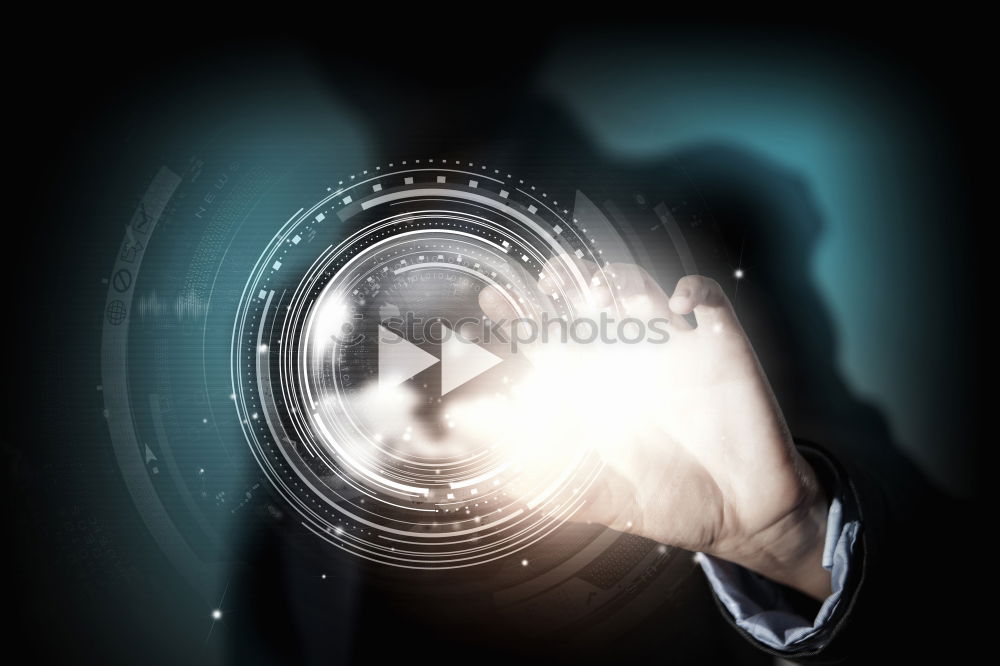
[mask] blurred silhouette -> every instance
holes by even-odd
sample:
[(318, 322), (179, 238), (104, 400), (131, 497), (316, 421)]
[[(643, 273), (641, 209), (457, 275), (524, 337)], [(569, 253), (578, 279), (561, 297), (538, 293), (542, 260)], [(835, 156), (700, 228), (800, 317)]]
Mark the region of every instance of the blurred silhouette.
[[(862, 592), (836, 654), (845, 653), (859, 661), (925, 650), (918, 641), (903, 643), (921, 631), (948, 632), (944, 619), (911, 608), (925, 600), (931, 582), (924, 563), (948, 561), (944, 542), (922, 539), (929, 526), (961, 525), (969, 509), (936, 489), (896, 446), (881, 414), (852, 395), (837, 366), (837, 328), (811, 279), (812, 253), (824, 226), (805, 184), (793, 173), (733, 144), (701, 145), (637, 164), (604, 156), (561, 108), (530, 90), (536, 54), (528, 52), (503, 62), (499, 79), (407, 67), (377, 58), (362, 69), (330, 67), (329, 83), (369, 125), (379, 163), (416, 157), (473, 160), (558, 191), (582, 190), (614, 219), (638, 258), (668, 290), (684, 272), (676, 261), (661, 260), (672, 252), (670, 238), (653, 209), (662, 202), (672, 211), (694, 254), (698, 272), (716, 279), (725, 287), (762, 362), (794, 436), (826, 446), (848, 468), (866, 500), (865, 548), (870, 557)], [(743, 639), (724, 621), (701, 571), (692, 566), (678, 567), (678, 588), (664, 602), (615, 636), (587, 642), (587, 625), (540, 637), (518, 634), (492, 606), (489, 584), (475, 584), (498, 573), (488, 566), (457, 574), (389, 571), (347, 558), (297, 531), (292, 520), (251, 536), (245, 565), (233, 580), (232, 603), (244, 610), (227, 624), (233, 663), (334, 663), (346, 658), (363, 662), (388, 660), (501, 662), (513, 660), (622, 663), (663, 659), (676, 663), (770, 663), (774, 657)], [(795, 600), (807, 615), (819, 606), (804, 599)], [(318, 586), (315, 572), (323, 570), (332, 580)], [(733, 277), (737, 266), (744, 270), (743, 280)], [(566, 530), (600, 529), (576, 525)]]
[[(156, 169), (205, 153), (224, 161), (245, 146), (213, 143), (218, 128), (241, 124), (247, 146), (264, 143), (287, 160), (302, 156), (277, 138), (294, 123), (297, 131), (342, 100), (357, 117), (331, 119), (328, 136), (359, 120), (361, 141), (376, 141), (372, 163), (419, 156), (480, 161), (555, 191), (583, 191), (618, 223), (637, 257), (669, 288), (680, 272), (654, 208), (662, 201), (673, 213), (697, 259), (697, 269), (724, 285), (761, 359), (793, 434), (824, 446), (849, 468), (871, 504), (886, 508), (865, 517), (866, 552), (874, 557), (836, 654), (856, 663), (960, 661), (963, 651), (990, 649), (978, 597), (989, 598), (990, 552), (972, 502), (956, 500), (935, 488), (898, 448), (880, 412), (853, 395), (837, 364), (838, 328), (812, 280), (812, 253), (825, 225), (799, 174), (734, 144), (704, 144), (638, 161), (605, 154), (564, 108), (532, 87), (556, 37), (552, 27), (495, 14), (488, 19), (503, 31), (498, 40), (470, 27), (436, 36), (409, 25), (402, 39), (373, 23), (313, 21), (322, 30), (306, 36), (299, 20), (291, 39), (276, 46), (255, 35), (180, 13), (183, 24), (156, 35), (162, 16), (136, 30), (95, 31), (47, 25), (47, 40), (21, 50), (12, 71), (21, 182), (11, 201), (26, 206), (8, 244), (25, 264), (10, 290), (13, 405), (4, 447), (11, 535), (13, 620), (8, 632), (39, 661), (193, 662), (221, 655), (233, 664), (333, 663), (386, 661), (569, 662), (773, 663), (773, 656), (749, 643), (726, 622), (701, 571), (685, 556), (674, 557), (666, 576), (676, 579), (660, 602), (633, 614), (610, 635), (585, 622), (552, 631), (542, 622), (531, 633), (512, 629), (490, 594), (503, 568), (482, 567), (458, 576), (387, 570), (343, 554), (298, 529), (292, 514), (237, 515), (246, 525), (225, 602), (225, 621), (212, 624), (206, 599), (218, 591), (193, 588), (163, 555), (124, 485), (108, 436), (98, 370), (108, 267), (121, 242), (123, 226)], [(976, 115), (983, 78), (974, 65), (990, 61), (971, 50), (989, 44), (935, 15), (924, 31), (846, 17), (844, 25), (802, 30), (736, 26), (779, 54), (807, 53), (823, 42), (825, 57), (850, 59), (861, 43), (904, 68), (927, 93), (928, 144), (944, 165), (927, 166), (948, 201), (950, 235), (972, 226), (959, 199), (970, 172), (990, 173), (960, 159), (983, 141)], [(739, 64), (739, 44), (732, 29), (712, 35), (672, 23), (649, 25), (649, 43), (685, 64), (677, 40), (704, 41), (722, 61)], [(955, 336), (978, 358), (976, 312), (958, 311), (934, 293), (913, 317), (916, 337), (921, 319), (942, 317), (973, 330)], [(178, 220), (157, 246), (176, 260), (159, 268), (181, 274), (202, 232)], [(228, 339), (204, 345), (200, 336), (164, 333), (155, 352), (176, 343), (188, 351), (205, 347), (228, 367)], [(954, 460), (975, 454), (971, 423), (945, 423), (956, 435), (946, 443)], [(244, 443), (233, 438), (218, 455), (258, 472)], [(962, 271), (941, 281), (942, 293), (974, 281)], [(964, 387), (940, 386), (943, 401), (965, 399)], [(908, 345), (872, 330), (867, 345)], [(595, 30), (594, 47), (613, 51), (615, 41)], [(567, 526), (568, 539), (587, 539), (587, 526)], [(170, 369), (193, 377), (206, 369), (176, 364)], [(324, 166), (354, 161), (344, 153), (325, 157)], [(966, 269), (967, 257), (957, 255), (945, 266)], [(939, 49), (948, 32), (964, 38)], [(296, 207), (313, 189), (294, 190)], [(317, 72), (326, 85), (317, 93), (311, 87)], [(204, 512), (229, 515), (208, 501)], [(913, 224), (937, 224), (930, 214)], [(211, 304), (219, 318), (228, 304)], [(890, 78), (872, 75), (872, 87)]]

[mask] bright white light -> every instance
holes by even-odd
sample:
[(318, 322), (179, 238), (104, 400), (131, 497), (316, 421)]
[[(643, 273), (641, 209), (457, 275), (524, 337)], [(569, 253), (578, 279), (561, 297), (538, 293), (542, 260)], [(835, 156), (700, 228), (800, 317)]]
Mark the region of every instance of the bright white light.
[(219, 609), (214, 609), (211, 614), (212, 619), (217, 621), (221, 619), (223, 615), (222, 611)]
[(321, 348), (331, 341), (341, 338), (345, 333), (344, 325), (351, 322), (352, 312), (346, 303), (336, 301), (331, 298), (326, 298), (318, 307), (313, 324), (313, 343)]
[(734, 277), (737, 279), (742, 279), (744, 276), (744, 272), (742, 268), (737, 268), (734, 272)]

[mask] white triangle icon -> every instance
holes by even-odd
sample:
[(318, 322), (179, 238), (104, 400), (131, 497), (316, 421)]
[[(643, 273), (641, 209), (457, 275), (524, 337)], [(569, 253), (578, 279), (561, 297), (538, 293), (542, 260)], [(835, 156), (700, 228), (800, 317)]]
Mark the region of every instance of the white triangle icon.
[(382, 326), (379, 326), (379, 343), (378, 347), (379, 365), (379, 388), (390, 388), (401, 384), (420, 372), (439, 362), (437, 358)]
[(456, 332), (449, 329), (450, 333), (442, 344), (441, 349), (441, 396), (446, 394), (501, 362), (501, 358), (462, 337)]

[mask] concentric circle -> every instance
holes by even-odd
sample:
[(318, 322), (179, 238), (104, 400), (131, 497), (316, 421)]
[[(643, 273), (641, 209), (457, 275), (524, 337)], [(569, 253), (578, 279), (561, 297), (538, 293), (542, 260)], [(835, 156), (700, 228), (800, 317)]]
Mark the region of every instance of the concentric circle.
[[(552, 469), (531, 469), (509, 438), (471, 437), (454, 430), (456, 410), (477, 394), (504, 396), (527, 366), (497, 322), (487, 320), (478, 306), (479, 291), (489, 287), (502, 294), (512, 312), (534, 319), (575, 317), (574, 305), (585, 301), (589, 286), (577, 266), (581, 260), (606, 265), (597, 233), (590, 233), (546, 195), (468, 169), (405, 163), (336, 190), (307, 210), (300, 210), (280, 229), (258, 261), (242, 297), (233, 334), (232, 379), (237, 410), (252, 451), (271, 482), (316, 535), (361, 557), (407, 568), (462, 568), (512, 555), (549, 534), (574, 513), (602, 467), (598, 455), (585, 449)], [(553, 292), (541, 293), (538, 278), (553, 265), (561, 277)], [(455, 353), (490, 357), (482, 370), (467, 371)]]

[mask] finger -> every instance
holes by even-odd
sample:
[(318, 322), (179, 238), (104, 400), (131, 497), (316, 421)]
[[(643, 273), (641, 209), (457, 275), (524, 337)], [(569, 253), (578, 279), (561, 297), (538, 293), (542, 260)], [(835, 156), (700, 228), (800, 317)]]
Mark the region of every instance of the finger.
[(634, 302), (643, 302), (642, 300), (635, 297), (644, 297), (645, 301), (659, 313), (670, 313), (669, 297), (651, 275), (644, 268), (637, 266), (622, 267), (619, 265), (614, 267), (616, 275), (627, 274), (627, 283), (619, 293), (623, 294), (625, 303)]
[(647, 288), (647, 292), (652, 300), (655, 316), (664, 316), (668, 319), (670, 324), (675, 330), (684, 331), (689, 331), (693, 329), (692, 325), (684, 316), (674, 313), (670, 307), (670, 297), (655, 279), (644, 270), (643, 271)]
[(626, 296), (642, 292), (646, 289), (645, 278), (645, 271), (640, 267), (634, 264), (616, 262), (608, 264), (604, 267), (604, 271), (613, 287), (612, 291), (617, 296)]
[(614, 279), (619, 279), (620, 290), (615, 290), (620, 297), (619, 302), (623, 307), (624, 315), (648, 320), (657, 317), (665, 317), (675, 329), (690, 330), (691, 326), (684, 317), (673, 314), (669, 304), (670, 298), (655, 279), (641, 266), (626, 264), (610, 264), (608, 268)]
[(670, 310), (679, 315), (686, 315), (693, 312), (696, 318), (699, 330), (703, 329), (719, 332), (726, 330), (740, 330), (740, 325), (730, 302), (718, 283), (713, 279), (697, 275), (689, 275), (680, 279), (669, 301)]
[(499, 324), (499, 328), (507, 338), (510, 351), (523, 353), (530, 361), (540, 344), (542, 339), (548, 339), (548, 336), (543, 337), (540, 333), (541, 322), (523, 316), (519, 313), (510, 299), (500, 290), (492, 286), (487, 286), (479, 293), (479, 303), (480, 307), (488, 319)]

